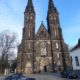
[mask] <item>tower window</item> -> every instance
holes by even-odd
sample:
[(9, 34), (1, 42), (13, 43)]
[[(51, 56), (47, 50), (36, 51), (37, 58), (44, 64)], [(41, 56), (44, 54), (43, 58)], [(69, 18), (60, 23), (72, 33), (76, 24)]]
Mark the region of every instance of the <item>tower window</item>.
[(32, 21), (32, 17), (31, 15), (31, 19)]
[(76, 64), (76, 66), (79, 66), (79, 61), (77, 55), (75, 58)]
[(54, 16), (54, 20), (56, 20), (56, 16)]
[(60, 63), (61, 65), (60, 60), (58, 60), (57, 64), (59, 67)]
[(56, 29), (55, 32), (55, 38), (57, 34), (57, 33)]
[(41, 56), (46, 56), (47, 55), (46, 46), (46, 45), (43, 41), (40, 45), (41, 49)]
[(58, 52), (57, 56), (59, 59), (60, 56)]
[(30, 36), (30, 25), (29, 27), (29, 38)]
[(58, 50), (59, 46), (58, 43), (56, 43), (56, 47)]
[(30, 29), (29, 31), (29, 38), (30, 36)]
[(53, 17), (51, 15), (51, 20), (53, 20)]
[(28, 47), (30, 50), (31, 46), (30, 43), (28, 43)]
[(27, 17), (27, 21), (29, 19), (28, 15)]
[(47, 55), (46, 48), (41, 48), (41, 56), (46, 56)]

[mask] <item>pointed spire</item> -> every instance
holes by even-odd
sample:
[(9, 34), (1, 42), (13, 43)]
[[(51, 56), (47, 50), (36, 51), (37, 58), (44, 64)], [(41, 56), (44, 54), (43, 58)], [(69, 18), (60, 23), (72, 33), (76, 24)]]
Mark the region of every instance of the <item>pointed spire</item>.
[(53, 0), (49, 0), (49, 7), (52, 8), (54, 7)]
[(41, 25), (44, 25), (43, 22), (44, 21), (41, 21)]
[(55, 10), (56, 12), (56, 7), (54, 5), (53, 0), (49, 0), (48, 9), (48, 13), (50, 13), (54, 11)]
[(39, 26), (45, 27), (43, 21), (41, 21), (41, 25)]
[(33, 4), (32, 0), (28, 0), (28, 2), (27, 6), (25, 10), (25, 12), (30, 12), (35, 13)]

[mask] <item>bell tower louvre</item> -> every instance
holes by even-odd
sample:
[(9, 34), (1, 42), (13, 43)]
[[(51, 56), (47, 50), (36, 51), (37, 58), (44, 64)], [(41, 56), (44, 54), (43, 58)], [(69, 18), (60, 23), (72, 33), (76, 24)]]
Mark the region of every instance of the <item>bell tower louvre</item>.
[(35, 12), (32, 0), (28, 0), (28, 3), (25, 10), (24, 15), (24, 23), (23, 34), (21, 43), (18, 47), (17, 60), (17, 72), (21, 72), (25, 74), (30, 74), (36, 72), (36, 73), (39, 72), (43, 72), (60, 71), (64, 71), (62, 70), (67, 69), (71, 67), (71, 62), (69, 57), (68, 46), (64, 41), (62, 33), (62, 30), (60, 24), (59, 18), (59, 14), (53, 2), (53, 0), (49, 0), (48, 6), (47, 21), (47, 28), (48, 28), (47, 30), (43, 22), (41, 24), (39, 29), (36, 34), (35, 31)]

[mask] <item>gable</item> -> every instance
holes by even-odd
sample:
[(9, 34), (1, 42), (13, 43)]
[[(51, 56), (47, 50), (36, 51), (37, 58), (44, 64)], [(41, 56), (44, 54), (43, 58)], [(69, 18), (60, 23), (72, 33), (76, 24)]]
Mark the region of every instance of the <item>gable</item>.
[(44, 23), (42, 23), (37, 33), (36, 34), (36, 38), (39, 39), (48, 39), (49, 37), (48, 31), (47, 30), (43, 24)]

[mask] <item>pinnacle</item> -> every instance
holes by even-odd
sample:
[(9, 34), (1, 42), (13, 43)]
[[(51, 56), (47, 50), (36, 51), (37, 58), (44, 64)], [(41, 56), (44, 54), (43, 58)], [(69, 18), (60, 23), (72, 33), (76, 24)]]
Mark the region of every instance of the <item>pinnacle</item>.
[(35, 13), (34, 8), (32, 0), (28, 0), (28, 3), (26, 7), (25, 12), (33, 12), (34, 14), (34, 11)]

